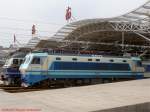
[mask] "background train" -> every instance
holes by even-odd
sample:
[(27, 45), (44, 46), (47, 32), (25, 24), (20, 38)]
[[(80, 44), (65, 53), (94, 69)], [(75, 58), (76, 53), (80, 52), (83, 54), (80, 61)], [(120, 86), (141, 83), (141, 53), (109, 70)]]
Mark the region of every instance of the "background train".
[(110, 80), (119, 79), (142, 79), (144, 75), (144, 69), (142, 66), (141, 60), (138, 58), (134, 57), (130, 58), (120, 57), (109, 57), (98, 55), (70, 55), (58, 54), (38, 53), (31, 53), (27, 55), (26, 55), (24, 63), (21, 64), (20, 69), (22, 81), (22, 86), (26, 86), (24, 87), (31, 86), (41, 84), (50, 85), (52, 81), (53, 82), (57, 82), (59, 81), (66, 82), (69, 84), (77, 82), (79, 80), (86, 81), (84, 80), (99, 79), (106, 79)]
[(3, 67), (3, 74), (1, 75), (1, 79), (3, 80), (6, 85), (15, 85), (19, 86), (21, 83), (21, 75), (19, 69), (20, 66), (23, 61), (24, 57), (25, 57), (26, 53), (20, 52), (18, 52), (14, 54), (7, 59), (4, 66)]

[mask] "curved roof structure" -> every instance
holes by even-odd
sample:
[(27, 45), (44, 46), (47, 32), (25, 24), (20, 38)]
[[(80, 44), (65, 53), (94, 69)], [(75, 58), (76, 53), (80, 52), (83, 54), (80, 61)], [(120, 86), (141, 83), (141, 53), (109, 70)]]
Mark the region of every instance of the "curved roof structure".
[[(145, 33), (150, 33), (150, 1), (149, 1), (143, 5), (139, 8), (138, 8), (131, 12), (115, 18), (96, 19), (84, 20), (79, 21), (71, 23), (65, 26), (58, 31), (53, 37), (54, 38), (65, 38), (76, 29), (82, 26), (88, 25), (91, 24), (98, 24), (103, 22), (116, 23), (114, 24), (113, 25), (114, 30), (119, 31), (117, 30), (126, 31), (136, 31), (142, 33), (140, 32)], [(106, 30), (108, 29), (103, 28)]]
[[(149, 1), (140, 7), (132, 11), (131, 12), (115, 18), (95, 19), (84, 20), (78, 21), (68, 24), (60, 29), (55, 35), (48, 40), (44, 41), (40, 41), (40, 43), (36, 46), (41, 47), (50, 47), (51, 45), (57, 47), (62, 47), (62, 48), (70, 46), (74, 46), (88, 48), (92, 46), (96, 48), (98, 48), (94, 45), (100, 46), (98, 45), (108, 45), (108, 46), (112, 45), (124, 47), (136, 47), (149, 48), (150, 42), (149, 44), (150, 38), (150, 1)], [(51, 44), (54, 43), (54, 45)]]
[(150, 18), (150, 1), (149, 1), (143, 5), (139, 8), (138, 8), (131, 12), (121, 16), (122, 17), (118, 17), (118, 19), (122, 21), (122, 20), (127, 22), (131, 22), (135, 24), (139, 25), (139, 24), (144, 26), (148, 26), (150, 21), (149, 16)]

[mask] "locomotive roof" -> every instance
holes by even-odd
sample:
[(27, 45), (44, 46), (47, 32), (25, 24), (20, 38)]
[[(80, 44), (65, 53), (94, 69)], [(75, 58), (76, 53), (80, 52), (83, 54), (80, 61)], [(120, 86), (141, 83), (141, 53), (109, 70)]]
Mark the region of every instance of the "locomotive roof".
[(22, 52), (18, 52), (14, 54), (13, 53), (12, 58), (24, 58), (26, 55), (26, 53)]
[(38, 56), (51, 56), (49, 55), (58, 56), (78, 56), (82, 57), (80, 56), (85, 57), (100, 57), (113, 58), (118, 58), (127, 59), (138, 60), (142, 60), (138, 57), (124, 56), (112, 56), (106, 55), (108, 56), (98, 55), (84, 54), (66, 54), (54, 53), (56, 54), (52, 53), (38, 52), (34, 52), (32, 53), (31, 54), (31, 55)]

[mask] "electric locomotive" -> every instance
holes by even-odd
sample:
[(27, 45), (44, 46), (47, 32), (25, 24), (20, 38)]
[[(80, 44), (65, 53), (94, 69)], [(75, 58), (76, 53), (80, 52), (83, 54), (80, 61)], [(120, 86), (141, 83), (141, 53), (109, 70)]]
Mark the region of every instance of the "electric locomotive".
[(43, 82), (47, 82), (60, 80), (75, 81), (79, 79), (85, 80), (88, 79), (116, 79), (143, 79), (144, 69), (142, 66), (141, 59), (137, 57), (110, 57), (98, 55), (79, 55), (81, 54), (76, 55), (66, 54), (68, 55), (62, 54), (58, 54), (38, 53), (31, 53), (27, 55), (26, 55), (24, 63), (21, 64), (20, 69), (22, 81), (22, 86), (26, 87), (31, 86), (42, 83)]

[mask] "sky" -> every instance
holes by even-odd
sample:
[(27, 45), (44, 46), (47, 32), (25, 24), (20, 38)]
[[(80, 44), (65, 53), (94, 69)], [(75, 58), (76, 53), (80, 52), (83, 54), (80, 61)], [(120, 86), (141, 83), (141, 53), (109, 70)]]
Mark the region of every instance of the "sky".
[(37, 31), (37, 35), (50, 37), (55, 34), (57, 30), (64, 26), (67, 23), (65, 19), (65, 12), (68, 5), (72, 8), (72, 14), (75, 19), (73, 20), (76, 21), (85, 19), (102, 18), (109, 18), (123, 15), (137, 8), (149, 0), (0, 0), (0, 46), (4, 46), (7, 47), (11, 44), (13, 43), (13, 37), (15, 33), (17, 39), (19, 43), (24, 44), (28, 42), (32, 37), (31, 34), (31, 29), (33, 24), (37, 25), (36, 26)]

